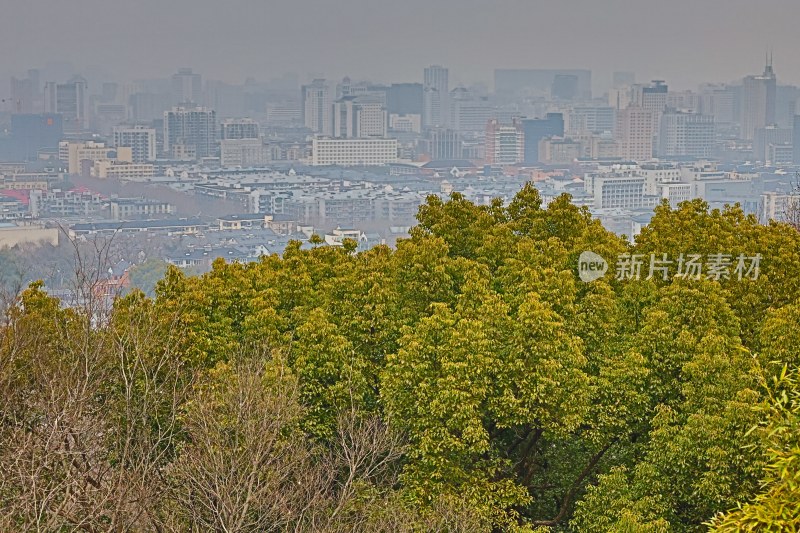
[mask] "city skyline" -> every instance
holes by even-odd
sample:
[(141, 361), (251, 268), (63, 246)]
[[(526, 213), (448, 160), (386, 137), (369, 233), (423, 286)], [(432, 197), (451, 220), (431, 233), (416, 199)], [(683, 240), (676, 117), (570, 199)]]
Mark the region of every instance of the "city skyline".
[[(786, 0), (755, 3), (738, 0), (710, 0), (699, 4), (682, 1), (669, 3), (641, 2), (631, 6), (619, 0), (592, 2), (580, 0), (568, 6), (551, 1), (530, 3), (440, 0), (429, 4), (413, 0), (398, 5), (383, 1), (350, 0), (333, 4), (314, 0), (261, 3), (245, 0), (222, 3), (208, 1), (159, 3), (149, 0), (132, 4), (120, 3), (112, 9), (97, 0), (80, 0), (70, 3), (38, 0), (6, 6), (0, 25), (0, 46), (14, 52), (5, 58), (2, 76), (21, 75), (28, 68), (61, 62), (72, 63), (75, 71), (93, 77), (126, 81), (164, 77), (187, 65), (203, 75), (204, 79), (241, 83), (249, 76), (264, 81), (292, 71), (302, 84), (314, 77), (338, 78), (344, 75), (381, 82), (421, 81), (423, 67), (437, 63), (450, 68), (450, 87), (481, 82), (492, 88), (494, 68), (575, 68), (592, 70), (595, 93), (609, 87), (613, 71), (636, 71), (638, 80), (667, 79), (675, 89), (692, 88), (705, 81), (730, 82), (761, 70), (765, 50), (774, 51), (776, 72), (781, 83), (800, 83), (800, 65), (789, 60), (794, 41), (793, 14), (800, 14), (800, 5)], [(57, 39), (30, 39), (31, 33), (50, 34), (58, 32)]]

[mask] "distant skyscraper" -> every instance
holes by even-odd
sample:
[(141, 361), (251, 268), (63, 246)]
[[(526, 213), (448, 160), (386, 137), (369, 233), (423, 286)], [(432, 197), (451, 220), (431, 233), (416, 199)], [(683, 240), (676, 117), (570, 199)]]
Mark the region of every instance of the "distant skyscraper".
[(619, 155), (624, 159), (636, 161), (650, 160), (653, 156), (654, 140), (654, 111), (638, 106), (630, 106), (625, 109), (618, 111), (615, 130), (615, 139), (618, 143)]
[(800, 115), (795, 115), (793, 122), (793, 160), (796, 165), (800, 165)]
[(53, 82), (48, 82), (45, 86), (45, 112), (52, 113), (60, 113), (63, 118), (64, 132), (73, 133), (83, 131), (89, 128), (89, 118), (87, 102), (87, 82), (84, 78), (77, 76), (66, 83), (60, 84)]
[(387, 136), (388, 119), (385, 107), (381, 101), (377, 101), (374, 97), (368, 95), (359, 97), (355, 96), (346, 96), (336, 101), (333, 106), (333, 136), (339, 138), (382, 138)]
[(12, 114), (11, 119), (11, 136), (13, 153), (11, 158), (21, 160), (29, 160), (36, 159), (40, 150), (47, 150), (54, 151), (58, 149), (59, 142), (63, 136), (62, 118), (60, 114), (47, 113), (45, 114)]
[(736, 121), (736, 95), (733, 87), (720, 84), (707, 84), (701, 86), (699, 97), (699, 112), (705, 115), (712, 115), (716, 124), (730, 124)]
[(34, 91), (32, 82), (30, 78), (20, 79), (13, 77), (11, 79), (11, 97), (14, 113), (30, 113), (33, 111), (34, 99)]
[(460, 135), (456, 131), (449, 129), (444, 129), (440, 128), (430, 130), (431, 158), (434, 160), (441, 160), (462, 159), (462, 140)]
[(27, 72), (29, 81), (30, 79), (32, 89), (34, 93), (34, 96), (38, 99), (41, 90), (40, 79), (41, 77), (39, 69), (29, 69)]
[(333, 108), (332, 110), (333, 98), (331, 88), (325, 79), (315, 79), (311, 84), (303, 85), (301, 89), (302, 118), (304, 125), (315, 133), (325, 136), (331, 136), (333, 132), (332, 122)]
[(171, 111), (164, 112), (164, 151), (168, 153), (194, 153), (197, 159), (216, 155), (217, 134), (218, 130), (215, 110), (203, 107), (174, 107)]
[(424, 69), (423, 98), (423, 127), (427, 128), (436, 127), (443, 127), (448, 124), (449, 98), (449, 90), (448, 69), (437, 65), (433, 65)]
[(631, 72), (623, 71), (618, 71), (613, 73), (613, 88), (619, 88), (629, 86), (635, 85), (635, 73)]
[(564, 135), (564, 121), (562, 113), (548, 113), (544, 119), (524, 119), (521, 121), (524, 135), (524, 164), (535, 165), (539, 163), (539, 141), (546, 137)]
[(156, 129), (144, 126), (118, 126), (113, 128), (114, 147), (131, 147), (132, 163), (145, 163), (156, 159)]
[(658, 151), (660, 157), (691, 160), (702, 159), (709, 159), (712, 155), (715, 135), (714, 120), (712, 116), (681, 112), (670, 109), (661, 117)]
[(588, 133), (597, 134), (614, 131), (614, 126), (616, 115), (615, 108), (608, 106), (575, 106), (570, 109), (565, 126), (565, 132), (569, 135), (579, 135)]
[(129, 119), (135, 122), (145, 123), (149, 123), (155, 120), (159, 120), (163, 119), (163, 114), (172, 107), (171, 102), (172, 98), (170, 94), (164, 93), (165, 94), (148, 92), (142, 93), (138, 92), (130, 95), (128, 100), (129, 114)]
[(654, 137), (652, 145), (654, 149), (657, 145), (657, 138), (660, 131), (660, 120), (662, 115), (666, 109), (668, 97), (668, 87), (663, 80), (654, 80), (648, 85), (634, 85), (632, 92), (632, 100), (631, 105), (636, 106), (651, 112), (652, 128), (652, 133)]
[(258, 123), (252, 119), (246, 118), (241, 119), (227, 119), (222, 121), (220, 127), (220, 140), (245, 139), (258, 139), (261, 137)]
[(450, 92), (450, 107), (449, 120), (451, 128), (463, 134), (485, 132), (488, 121), (493, 118), (497, 118), (497, 111), (495, 106), (485, 97), (478, 97), (463, 87), (459, 87)]
[(554, 80), (557, 75), (569, 75), (576, 76), (578, 80), (578, 97), (585, 100), (591, 99), (591, 71), (580, 69), (495, 69), (494, 74), (495, 91), (499, 96), (510, 97), (531, 94), (547, 95), (551, 91)]
[(774, 151), (775, 147), (787, 149), (792, 146), (793, 140), (793, 129), (787, 128), (780, 128), (773, 124), (756, 130), (753, 142), (753, 156), (754, 160), (767, 163), (786, 162), (782, 159), (777, 162), (771, 155)]
[(570, 101), (576, 99), (578, 96), (578, 78), (576, 75), (566, 74), (555, 74), (551, 88), (551, 95), (552, 99)]
[(171, 87), (173, 99), (173, 103), (178, 104), (187, 104), (185, 103), (200, 104), (202, 97), (202, 80), (201, 75), (193, 72), (191, 68), (181, 68), (171, 77)]
[(775, 118), (774, 123), (783, 128), (793, 128), (793, 120), (798, 101), (800, 98), (800, 88), (789, 85), (778, 85), (776, 92)]
[(525, 144), (524, 132), (521, 122), (515, 119), (511, 124), (500, 124), (497, 119), (492, 119), (487, 123), (485, 141), (485, 160), (486, 164), (512, 165), (520, 163), (524, 160)]
[(744, 140), (754, 140), (756, 129), (765, 127), (775, 123), (776, 95), (776, 77), (770, 60), (768, 60), (763, 75), (744, 77), (742, 91), (742, 104), (740, 138)]
[(663, 80), (654, 80), (650, 85), (634, 85), (633, 98), (632, 104), (657, 113), (663, 112), (667, 104), (668, 91), (668, 87)]
[[(208, 81), (205, 85), (205, 89), (204, 102), (218, 113), (219, 118), (230, 118), (246, 116), (245, 96), (245, 92), (242, 85), (235, 85), (229, 84), (219, 81)], [(264, 106), (259, 106), (259, 111), (264, 111)]]
[(423, 109), (423, 85), (418, 83), (401, 83), (397, 84), (392, 84), (387, 90), (387, 112), (391, 114), (404, 115), (422, 115)]
[(633, 87), (629, 86), (624, 86), (620, 87), (615, 87), (610, 89), (608, 95), (608, 105), (616, 110), (623, 109), (632, 103)]

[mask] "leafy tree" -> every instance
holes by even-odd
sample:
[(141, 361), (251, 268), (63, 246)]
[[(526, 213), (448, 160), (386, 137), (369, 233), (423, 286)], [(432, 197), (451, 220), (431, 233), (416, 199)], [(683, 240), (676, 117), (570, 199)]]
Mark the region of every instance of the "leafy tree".
[[(12, 301), (0, 330), (0, 530), (141, 530), (184, 531), (188, 529), (342, 531), (540, 531), (691, 532), (703, 530), (710, 519), (721, 530), (795, 530), (797, 377), (783, 367), (796, 367), (800, 292), (800, 233), (784, 224), (760, 225), (736, 206), (714, 211), (701, 201), (658, 206), (652, 224), (631, 244), (610, 233), (565, 194), (546, 205), (530, 183), (506, 206), (499, 199), (478, 207), (459, 194), (429, 198), (418, 214), (420, 223), (394, 250), (382, 246), (366, 251), (291, 241), (284, 252), (246, 264), (218, 262), (201, 277), (167, 267), (150, 295), (135, 289), (106, 310), (86, 287), (87, 306), (66, 309), (37, 282)], [(580, 281), (576, 268), (579, 255), (588, 249), (611, 261), (621, 254), (762, 254), (759, 277), (692, 280), (672, 274), (667, 280), (616, 280), (612, 271), (590, 284)], [(165, 265), (151, 261), (130, 274), (148, 287)]]
[(133, 266), (129, 272), (129, 278), (132, 286), (142, 291), (149, 297), (155, 296), (155, 288), (159, 280), (163, 278), (169, 265), (164, 261), (159, 259), (151, 258), (140, 264)]
[(757, 409), (763, 417), (761, 425), (753, 429), (764, 439), (760, 447), (764, 451), (765, 463), (761, 487), (747, 503), (740, 504), (738, 508), (725, 514), (718, 514), (711, 523), (711, 530), (720, 533), (747, 531), (772, 532), (788, 532), (800, 530), (800, 440), (800, 386), (797, 369), (788, 372), (785, 366), (781, 373), (775, 377), (769, 390), (769, 398)]

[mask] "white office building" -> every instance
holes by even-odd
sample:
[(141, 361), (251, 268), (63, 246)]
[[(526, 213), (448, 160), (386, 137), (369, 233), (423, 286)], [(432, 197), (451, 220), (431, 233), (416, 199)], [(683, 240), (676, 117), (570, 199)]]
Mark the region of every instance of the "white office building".
[(259, 125), (255, 120), (248, 118), (241, 118), (239, 119), (227, 119), (222, 121), (220, 127), (220, 140), (239, 139), (259, 139), (261, 135)]
[(427, 128), (438, 127), (444, 127), (448, 125), (449, 99), (449, 83), (448, 79), (449, 73), (448, 69), (438, 65), (434, 65), (424, 69), (423, 98), (423, 127)]
[(272, 161), (271, 152), (271, 147), (263, 143), (262, 139), (257, 138), (255, 139), (228, 139), (220, 141), (220, 163), (222, 167), (260, 167), (268, 165)]
[(385, 138), (387, 134), (388, 124), (386, 108), (383, 103), (369, 96), (360, 97), (352, 96), (345, 96), (333, 103), (333, 136), (339, 138)]
[(312, 146), (312, 166), (327, 166), (331, 165), (346, 166), (364, 166), (383, 165), (398, 161), (397, 153), (398, 147), (396, 139), (350, 139), (314, 138)]
[(113, 128), (114, 147), (128, 147), (132, 149), (132, 163), (144, 163), (156, 160), (156, 129), (144, 126), (117, 126)]
[(645, 206), (645, 197), (644, 193), (645, 185), (645, 178), (638, 176), (615, 176), (609, 175), (596, 177), (594, 183), (594, 207), (599, 209), (614, 208), (639, 208)]
[(196, 158), (202, 158), (216, 155), (218, 132), (216, 113), (213, 109), (202, 107), (175, 107), (164, 113), (164, 151), (174, 156), (178, 153), (191, 154)]
[(333, 133), (333, 109), (332, 111), (333, 97), (331, 88), (325, 79), (315, 79), (311, 84), (303, 85), (301, 93), (302, 119), (305, 126), (317, 134), (330, 137)]

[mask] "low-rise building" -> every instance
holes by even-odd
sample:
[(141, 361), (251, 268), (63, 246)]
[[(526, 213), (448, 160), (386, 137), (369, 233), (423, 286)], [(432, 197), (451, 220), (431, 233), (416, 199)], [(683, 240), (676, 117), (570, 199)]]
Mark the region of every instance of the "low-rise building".
[(135, 233), (146, 232), (170, 235), (192, 235), (209, 229), (209, 224), (202, 220), (194, 218), (174, 219), (131, 221), (81, 223), (70, 226), (69, 231), (70, 238), (83, 237), (90, 235), (111, 235), (119, 233)]
[(54, 189), (50, 190), (31, 190), (30, 195), (30, 210), (33, 217), (89, 217), (103, 212), (105, 208), (105, 198), (97, 192), (80, 188), (69, 190)]
[(112, 220), (148, 219), (168, 216), (174, 213), (175, 209), (173, 205), (167, 202), (150, 199), (140, 198), (115, 198), (110, 201), (110, 212)]
[(128, 163), (105, 159), (101, 160), (95, 161), (91, 173), (92, 177), (107, 179), (115, 179), (123, 181), (141, 181), (146, 180), (155, 176), (155, 165), (147, 163)]
[(11, 247), (22, 244), (41, 244), (46, 243), (54, 246), (58, 246), (59, 234), (59, 228), (48, 228), (39, 223), (30, 221), (24, 222), (17, 221), (15, 222), (0, 222), (0, 248)]
[(27, 191), (4, 190), (0, 189), (0, 221), (8, 221), (30, 217), (29, 205), (29, 199)]

